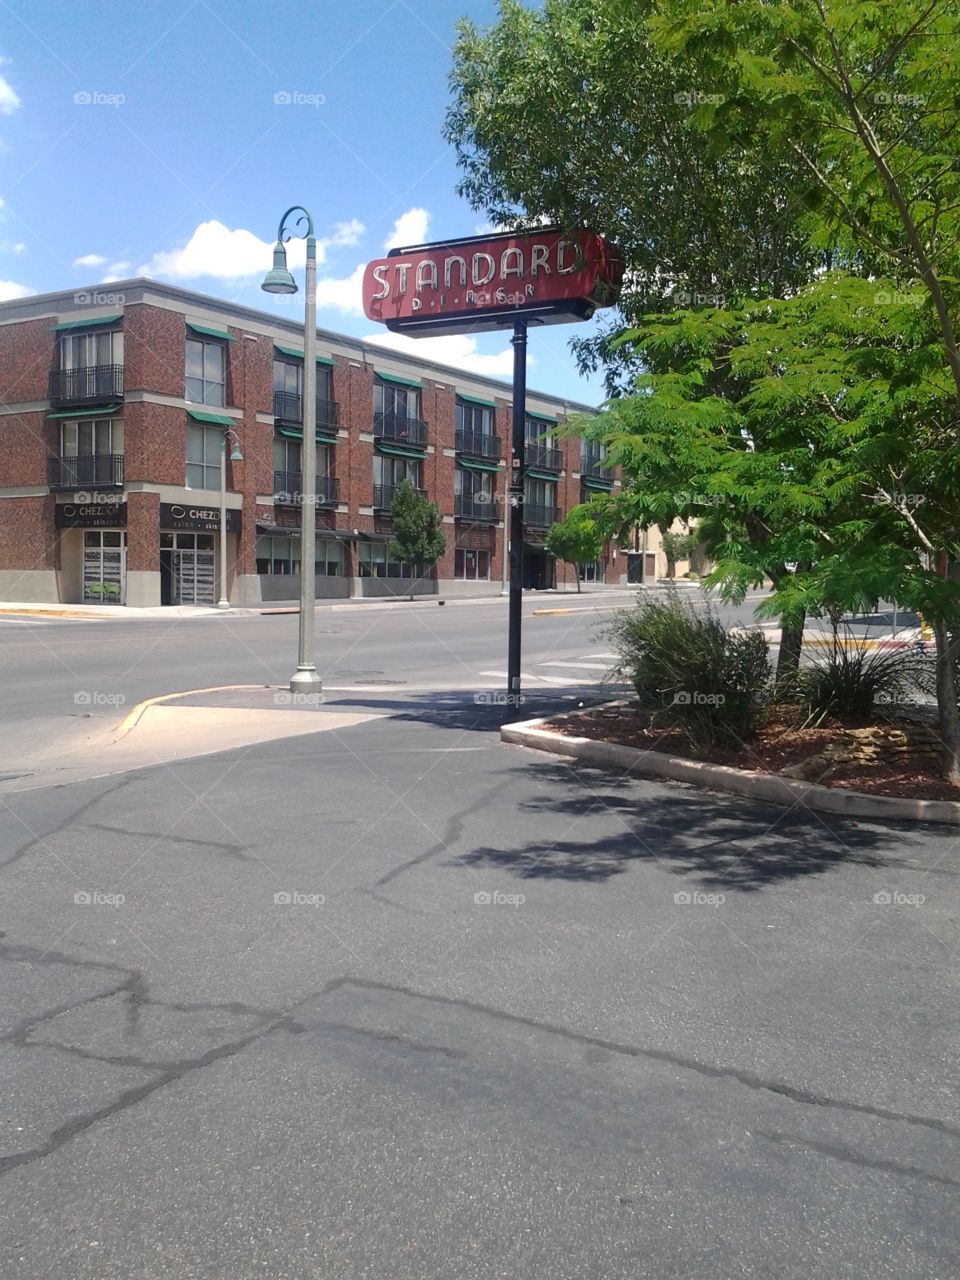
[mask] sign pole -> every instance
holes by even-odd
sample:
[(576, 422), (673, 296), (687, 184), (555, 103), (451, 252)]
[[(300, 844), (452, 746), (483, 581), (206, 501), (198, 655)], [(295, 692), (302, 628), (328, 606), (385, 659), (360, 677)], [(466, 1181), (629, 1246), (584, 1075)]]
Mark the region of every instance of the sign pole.
[(515, 322), (512, 340), (513, 354), (512, 460), (509, 489), (510, 509), (510, 568), (508, 646), (508, 694), (519, 697), (521, 691), (521, 648), (523, 569), (525, 456), (527, 320), (518, 318)]

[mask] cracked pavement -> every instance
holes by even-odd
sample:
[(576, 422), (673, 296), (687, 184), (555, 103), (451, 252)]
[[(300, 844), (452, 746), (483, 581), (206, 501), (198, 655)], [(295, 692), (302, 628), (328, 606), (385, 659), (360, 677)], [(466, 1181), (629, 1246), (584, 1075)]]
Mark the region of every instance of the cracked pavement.
[(837, 820), (593, 769), (498, 743), (498, 710), (447, 691), (444, 695), (345, 695), (343, 704), (376, 709), (379, 718), (337, 729), (0, 797), (3, 1124), (0, 1151), (0, 1274), (23, 1280), (156, 1280), (160, 1277), (380, 1278), (787, 1277), (949, 1277), (956, 1274), (960, 1123), (956, 1092), (958, 893), (956, 835), (950, 829)]

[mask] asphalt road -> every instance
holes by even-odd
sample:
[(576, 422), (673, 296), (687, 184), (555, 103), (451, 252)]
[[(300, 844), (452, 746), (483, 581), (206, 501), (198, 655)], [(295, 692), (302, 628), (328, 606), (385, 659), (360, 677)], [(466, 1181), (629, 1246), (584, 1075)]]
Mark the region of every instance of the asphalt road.
[[(667, 1277), (952, 1277), (958, 1273), (957, 840), (952, 830), (833, 820), (569, 764), (498, 743), (499, 707), (474, 702), (482, 671), (503, 669), (497, 605), (437, 609), (426, 632), (412, 610), (330, 622), (330, 676), (346, 687), (336, 701), (389, 711), (376, 722), (0, 799), (0, 856), (6, 923), (1, 945), (5, 1114), (0, 1169), (0, 1274), (26, 1280), (384, 1278), (388, 1280)], [(240, 683), (268, 663), (282, 677), (294, 619), (275, 618), (181, 623), (171, 635), (146, 623), (46, 627), (66, 672), (31, 698), (20, 687), (56, 669), (40, 651), (0, 635), (0, 666), (17, 733), (54, 724), (75, 679), (138, 697), (206, 683)], [(530, 621), (526, 668), (570, 681), (596, 681), (594, 617), (573, 614)], [(587, 682), (556, 684), (541, 699), (597, 696)], [(139, 642), (144, 658), (118, 677)]]

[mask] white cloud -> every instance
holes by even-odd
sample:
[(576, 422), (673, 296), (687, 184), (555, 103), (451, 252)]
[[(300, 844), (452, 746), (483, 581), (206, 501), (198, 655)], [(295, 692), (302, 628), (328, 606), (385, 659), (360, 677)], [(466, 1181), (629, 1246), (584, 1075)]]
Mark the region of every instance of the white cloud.
[(93, 253), (89, 253), (74, 260), (73, 266), (90, 267), (94, 267), (102, 265), (106, 262), (106, 258), (101, 255)]
[(329, 243), (339, 246), (351, 246), (357, 244), (365, 230), (363, 223), (356, 219), (351, 219), (350, 221), (336, 224)]
[(12, 281), (0, 280), (0, 301), (5, 301), (30, 296), (34, 291), (28, 287), (24, 286)]
[[(478, 352), (476, 339), (469, 336), (456, 334), (427, 338), (414, 339), (406, 335), (386, 332), (367, 336), (364, 340), (402, 353), (448, 365), (467, 371), (494, 377), (511, 376), (513, 367), (513, 352), (509, 346), (491, 355)], [(529, 364), (535, 363), (534, 357), (528, 356)]]
[(22, 242), (14, 242), (6, 240), (0, 240), (0, 252), (7, 253), (11, 253), (17, 255), (24, 253), (27, 249), (27, 245)]
[(14, 89), (4, 77), (0, 75), (0, 114), (6, 115), (10, 115), (20, 107), (21, 101)]
[(360, 263), (350, 276), (345, 278), (317, 278), (317, 309), (329, 308), (349, 314), (363, 315), (362, 288), (365, 264)]
[(416, 207), (405, 212), (395, 221), (392, 231), (385, 241), (383, 246), (385, 250), (397, 247), (413, 246), (425, 242), (430, 221), (430, 214), (424, 208)]
[[(231, 229), (215, 219), (198, 225), (185, 245), (175, 250), (157, 253), (139, 270), (138, 274), (178, 280), (211, 277), (223, 280), (240, 280), (265, 274), (271, 265), (274, 243), (263, 240), (252, 232), (243, 228)], [(364, 230), (363, 224), (354, 219), (336, 225), (330, 237), (317, 237), (317, 262), (324, 263), (328, 246), (346, 246), (356, 244)], [(292, 239), (287, 244), (288, 264), (292, 270), (305, 264), (306, 246), (304, 239)], [(115, 264), (110, 270), (120, 270), (119, 264)]]

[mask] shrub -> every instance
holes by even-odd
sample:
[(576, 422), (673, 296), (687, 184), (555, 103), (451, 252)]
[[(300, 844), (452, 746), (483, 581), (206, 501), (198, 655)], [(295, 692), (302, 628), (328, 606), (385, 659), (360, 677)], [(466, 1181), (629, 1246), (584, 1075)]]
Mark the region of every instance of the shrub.
[(820, 721), (829, 715), (844, 717), (868, 718), (878, 705), (888, 708), (907, 701), (930, 684), (930, 663), (926, 657), (911, 650), (880, 650), (869, 648), (848, 633), (841, 638), (838, 634), (798, 672), (796, 683), (797, 695), (807, 723)]
[(717, 745), (738, 745), (755, 734), (760, 722), (771, 675), (766, 637), (757, 629), (728, 633), (712, 610), (698, 610), (673, 592), (660, 599), (639, 598), (634, 608), (618, 612), (603, 632), (617, 653), (616, 673), (632, 683), (642, 704), (658, 714), (670, 714), (683, 728), (692, 747), (698, 751)]

